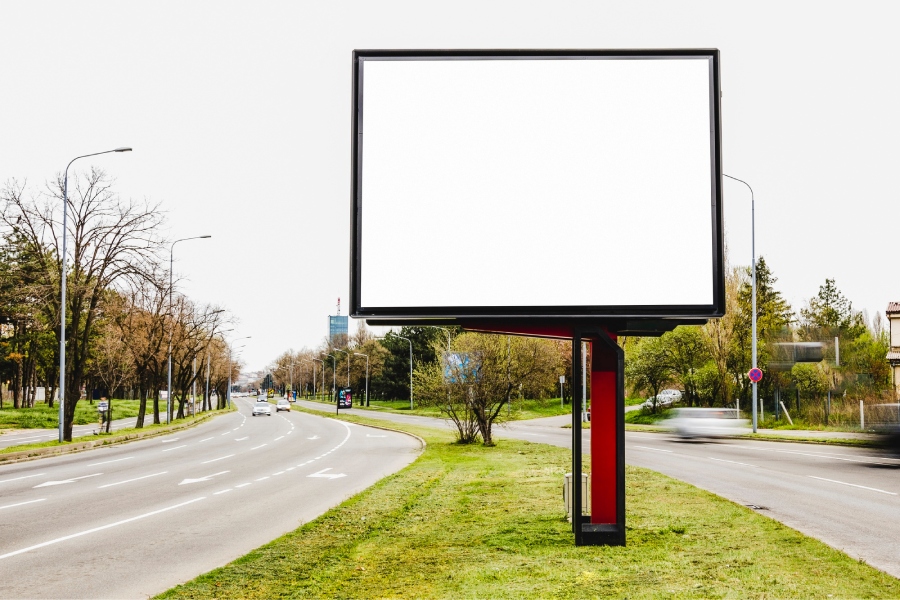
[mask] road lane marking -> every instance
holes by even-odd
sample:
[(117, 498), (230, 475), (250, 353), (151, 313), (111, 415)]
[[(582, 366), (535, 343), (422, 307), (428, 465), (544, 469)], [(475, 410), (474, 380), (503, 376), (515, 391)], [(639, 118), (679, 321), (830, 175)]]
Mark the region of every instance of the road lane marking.
[(306, 476), (309, 477), (321, 478), (334, 479), (344, 477), (347, 475), (343, 473), (336, 474), (326, 473), (324, 472), (331, 470), (331, 468), (327, 468), (317, 472)]
[(315, 435), (306, 439), (312, 440), (319, 439), (319, 436), (317, 435)]
[(248, 437), (250, 436), (244, 436), (246, 437), (238, 438), (234, 441), (242, 441), (250, 438)]
[(202, 443), (210, 440), (215, 438), (211, 437), (203, 440), (201, 440), (197, 443)]
[(256, 481), (258, 482), (270, 478), (269, 476), (265, 476), (255, 480)]
[(634, 445), (631, 447), (637, 448), (667, 453), (671, 453), (674, 452), (670, 450), (660, 449), (649, 447)]
[(202, 462), (199, 464), (206, 464), (229, 458), (235, 456), (235, 454), (230, 454), (232, 455), (229, 455), (217, 458)]
[(226, 432), (220, 435), (224, 436), (227, 435), (228, 435), (232, 432), (231, 431), (227, 431), (229, 432)]
[(227, 470), (198, 478), (187, 478), (178, 484), (179, 485), (189, 484), (198, 482), (207, 481), (216, 476), (223, 474), (231, 472)]
[(27, 501), (9, 505), (4, 506), (0, 506), (0, 510), (29, 504), (39, 502), (46, 500), (47, 499), (39, 499), (37, 500)]
[(757, 465), (754, 465), (740, 462), (722, 459), (710, 457), (706, 457), (710, 460), (721, 462), (746, 466), (757, 468)]
[(62, 484), (71, 483), (78, 480), (98, 476), (104, 473), (97, 473), (94, 474), (72, 478), (66, 480), (50, 481), (37, 485), (32, 489), (42, 487), (59, 485)]
[(225, 493), (232, 491), (232, 489), (227, 489), (217, 492), (213, 493), (213, 495), (217, 495)]
[(135, 481), (168, 473), (166, 472), (160, 472), (158, 473), (152, 474), (139, 477), (110, 484), (106, 484), (97, 488), (100, 489), (114, 486)]
[(134, 458), (133, 456), (129, 457), (111, 460), (95, 463), (93, 463), (86, 466), (96, 466), (127, 460)]
[(152, 516), (188, 505), (205, 499), (207, 497), (201, 497), (195, 499), (126, 519), (73, 534), (54, 539), (1, 555), (0, 560), (4, 559), (37, 549), (48, 546), (82, 536), (125, 524)]
[(4, 483), (9, 482), (16, 481), (24, 479), (36, 477), (45, 475), (47, 473), (41, 473), (37, 474), (18, 477), (0, 481), (0, 483)]
[(286, 434), (289, 435), (293, 432), (293, 429), (291, 430)]
[(162, 452), (166, 452), (182, 448), (186, 447), (186, 445), (182, 445), (180, 446), (169, 448), (162, 450)]
[(810, 475), (808, 477), (816, 479), (830, 482), (854, 487), (868, 490), (890, 495), (899, 495), (896, 493), (865, 486), (834, 480)]
[(280, 436), (274, 439), (276, 440), (273, 441), (277, 441), (283, 438), (285, 436)]
[(261, 448), (267, 445), (267, 443), (265, 443), (258, 446), (251, 448), (251, 450), (253, 450)]
[[(369, 438), (385, 438), (388, 436), (384, 435), (377, 435), (367, 434), (366, 437)], [(532, 435), (542, 435), (540, 434), (529, 434)]]
[(272, 474), (274, 475), (272, 476), (276, 476), (284, 473), (286, 471), (280, 471)]
[(243, 483), (235, 486), (235, 488), (239, 488), (251, 485), (252, 483), (250, 482), (246, 482), (248, 483)]
[(286, 469), (286, 471), (290, 471), (294, 469), (296, 467), (290, 467)]
[(181, 438), (172, 438), (174, 439), (160, 441), (164, 444), (167, 443), (171, 443), (175, 441), (177, 441)]

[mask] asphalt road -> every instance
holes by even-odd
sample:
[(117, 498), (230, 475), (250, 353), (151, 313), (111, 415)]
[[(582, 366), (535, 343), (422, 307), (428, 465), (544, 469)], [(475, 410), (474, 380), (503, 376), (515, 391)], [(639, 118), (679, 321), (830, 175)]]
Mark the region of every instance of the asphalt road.
[(228, 562), (314, 518), (344, 500), (411, 462), (422, 451), (419, 441), (407, 435), (354, 425), (296, 412), (250, 417), (251, 400), (235, 399), (239, 412), (223, 415), (191, 429), (130, 444), (0, 467), (0, 598), (138, 598), (153, 595)]
[[(683, 441), (669, 434), (626, 432), (626, 463), (663, 473), (744, 505), (845, 552), (895, 576), (900, 576), (900, 458), (872, 449), (733, 439), (713, 441)], [(571, 448), (572, 429), (561, 428), (568, 417), (513, 422), (496, 428), (493, 435)], [(433, 426), (448, 427), (442, 419), (357, 410), (368, 417)], [(583, 447), (589, 452), (590, 430), (583, 430)]]

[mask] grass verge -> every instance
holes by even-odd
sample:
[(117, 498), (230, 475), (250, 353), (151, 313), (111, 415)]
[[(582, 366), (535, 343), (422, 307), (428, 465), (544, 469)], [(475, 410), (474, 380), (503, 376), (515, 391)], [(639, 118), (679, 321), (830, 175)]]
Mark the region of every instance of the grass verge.
[[(393, 426), (424, 437), (429, 445), (417, 461), (313, 521), (227, 565), (165, 592), (159, 598), (455, 598), (716, 597), (851, 597), (894, 598), (900, 596), (900, 581), (753, 511), (650, 470), (627, 467), (627, 547), (574, 547), (570, 526), (562, 515), (561, 481), (570, 464), (570, 452), (557, 447), (503, 439), (494, 448), (454, 444), (449, 432), (397, 424)], [(365, 423), (364, 417), (341, 416), (347, 420)]]
[[(6, 406), (0, 410), (0, 429), (9, 428), (34, 429), (49, 428), (58, 428), (58, 405), (51, 408), (47, 403), (37, 403), (34, 407), (17, 409)], [(98, 423), (97, 403), (92, 404), (87, 400), (81, 400), (77, 403), (73, 424), (78, 425)], [(114, 399), (112, 403), (113, 411), (113, 419), (137, 417), (139, 408), (139, 400), (124, 400)], [(148, 408), (152, 407), (152, 403), (148, 403)]]

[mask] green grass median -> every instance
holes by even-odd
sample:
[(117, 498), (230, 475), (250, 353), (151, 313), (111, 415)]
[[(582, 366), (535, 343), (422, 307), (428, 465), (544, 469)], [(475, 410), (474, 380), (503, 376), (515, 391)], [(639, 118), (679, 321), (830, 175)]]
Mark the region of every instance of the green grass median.
[[(553, 446), (503, 439), (494, 447), (455, 444), (447, 432), (411, 426), (393, 426), (424, 437), (428, 445), (419, 460), (310, 522), (239, 559), (162, 594), (160, 598), (568, 598), (608, 597), (771, 598), (849, 597), (895, 598), (900, 596), (900, 581), (836, 550), (739, 505), (652, 471), (627, 467), (627, 547), (574, 547), (570, 524), (564, 519), (561, 490), (563, 474), (569, 470), (571, 453)], [(366, 418), (341, 417), (364, 424)]]

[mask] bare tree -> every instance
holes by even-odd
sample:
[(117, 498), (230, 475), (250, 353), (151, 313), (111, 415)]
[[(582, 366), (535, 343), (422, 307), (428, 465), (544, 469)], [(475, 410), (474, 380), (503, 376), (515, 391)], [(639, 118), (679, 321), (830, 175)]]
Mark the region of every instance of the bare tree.
[(66, 379), (64, 421), (64, 440), (71, 440), (73, 418), (87, 372), (91, 349), (90, 343), (102, 296), (107, 290), (146, 278), (155, 268), (161, 243), (158, 234), (163, 218), (158, 206), (150, 203), (121, 199), (113, 190), (113, 181), (101, 170), (94, 168), (88, 173), (72, 175), (72, 192), (68, 199), (69, 222), (67, 236), (72, 253), (62, 257), (62, 223), (63, 179), (60, 175), (38, 198), (26, 196), (24, 185), (20, 186), (14, 181), (5, 187), (0, 198), (0, 226), (10, 231), (14, 228), (34, 246), (47, 251), (36, 253), (36, 260), (45, 277), (41, 309), (49, 322), (59, 322), (61, 269), (67, 268), (66, 345)]

